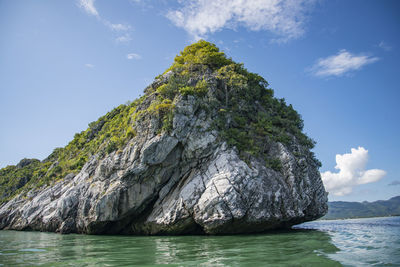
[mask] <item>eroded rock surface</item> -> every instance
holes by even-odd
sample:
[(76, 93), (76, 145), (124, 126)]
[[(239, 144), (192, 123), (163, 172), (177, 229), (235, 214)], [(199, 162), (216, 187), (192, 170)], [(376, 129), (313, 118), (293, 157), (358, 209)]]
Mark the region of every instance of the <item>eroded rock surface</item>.
[(247, 163), (241, 160), (237, 150), (218, 140), (218, 132), (211, 129), (212, 117), (200, 108), (194, 97), (189, 96), (180, 100), (177, 104), (171, 134), (157, 134), (152, 129), (157, 128), (151, 123), (145, 122), (137, 127), (141, 133), (129, 142), (123, 149), (112, 153), (100, 160), (94, 156), (77, 175), (69, 175), (52, 186), (31, 191), (26, 197), (18, 196), (0, 207), (0, 229), (9, 229), (51, 231), (66, 233), (76, 233), (170, 234), (203, 233), (212, 234), (261, 232), (266, 230), (284, 227), (321, 217), (327, 210), (327, 197), (316, 164), (305, 150), (299, 145), (289, 148), (278, 142), (271, 142), (269, 153), (271, 157), (279, 158), (283, 166), (282, 171), (276, 171), (255, 160)]

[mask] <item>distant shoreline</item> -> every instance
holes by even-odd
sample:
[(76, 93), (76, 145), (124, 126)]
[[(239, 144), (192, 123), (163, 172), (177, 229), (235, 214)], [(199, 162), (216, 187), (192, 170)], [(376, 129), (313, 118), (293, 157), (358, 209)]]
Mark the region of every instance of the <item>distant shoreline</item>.
[(372, 202), (352, 202), (338, 201), (328, 202), (328, 213), (320, 219), (323, 220), (350, 219), (364, 218), (385, 217), (400, 216), (400, 196), (390, 198), (389, 200), (380, 200)]
[(378, 218), (382, 218), (395, 217), (400, 217), (400, 214), (396, 215), (392, 215), (382, 216), (377, 216), (361, 217), (357, 217), (341, 218), (329, 219), (329, 218), (327, 219), (323, 217), (317, 220), (318, 221), (326, 221), (343, 220), (360, 219)]

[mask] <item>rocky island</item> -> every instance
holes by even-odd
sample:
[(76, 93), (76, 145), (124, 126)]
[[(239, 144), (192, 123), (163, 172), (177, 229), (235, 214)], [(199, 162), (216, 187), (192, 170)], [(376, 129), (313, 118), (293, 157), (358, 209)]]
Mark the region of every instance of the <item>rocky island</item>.
[(88, 129), (75, 135), (72, 141), (64, 148), (57, 148), (45, 160), (25, 159), (15, 166), (8, 166), (0, 170), (0, 229), (33, 230), (66, 233), (155, 235), (200, 234), (232, 234), (261, 232), (273, 229), (284, 228), (321, 217), (327, 212), (327, 196), (318, 169), (321, 165), (311, 150), (315, 143), (302, 132), (303, 122), (300, 115), (282, 99), (274, 98), (273, 91), (262, 77), (246, 70), (242, 64), (236, 63), (211, 43), (202, 40), (185, 48), (175, 59), (174, 64), (145, 89), (143, 96), (131, 103), (119, 106), (94, 122), (90, 123)]

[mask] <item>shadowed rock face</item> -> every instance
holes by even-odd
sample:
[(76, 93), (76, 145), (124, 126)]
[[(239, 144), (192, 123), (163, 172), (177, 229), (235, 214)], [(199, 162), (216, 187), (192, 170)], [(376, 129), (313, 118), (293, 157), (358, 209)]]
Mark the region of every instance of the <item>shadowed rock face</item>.
[[(174, 100), (175, 105), (172, 130), (160, 132), (160, 120), (150, 116), (146, 119), (138, 120), (135, 125), (136, 135), (123, 148), (104, 157), (94, 156), (86, 163), (77, 175), (69, 174), (62, 180), (48, 187), (32, 190), (25, 196), (20, 195), (0, 206), (0, 229), (35, 230), (65, 233), (114, 234), (141, 234), (146, 235), (169, 234), (227, 234), (260, 232), (273, 229), (282, 228), (321, 217), (327, 212), (327, 195), (321, 180), (317, 164), (308, 148), (297, 142), (295, 137), (289, 146), (266, 138), (264, 153), (270, 158), (279, 159), (282, 166), (278, 171), (268, 167), (262, 159), (253, 156), (243, 162), (236, 147), (228, 145), (213, 126), (219, 109), (203, 108), (208, 100), (190, 95), (179, 95)], [(220, 86), (214, 74), (202, 74), (202, 78), (208, 81), (209, 95), (214, 95)], [(150, 89), (168, 80), (172, 74), (168, 72), (155, 81), (147, 90), (146, 94), (151, 94)], [(152, 97), (148, 96), (149, 101), (143, 101), (138, 108), (144, 110), (150, 106)]]

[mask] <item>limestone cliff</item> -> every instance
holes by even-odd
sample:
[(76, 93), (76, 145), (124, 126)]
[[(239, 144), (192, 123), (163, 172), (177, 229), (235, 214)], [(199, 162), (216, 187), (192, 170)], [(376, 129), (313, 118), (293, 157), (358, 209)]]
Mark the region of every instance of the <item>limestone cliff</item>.
[(313, 145), (313, 141), (302, 133), (302, 120), (296, 112), (282, 100), (275, 99), (265, 80), (229, 59), (213, 45), (202, 40), (188, 47), (175, 58), (174, 64), (145, 90), (145, 95), (133, 103), (121, 106), (90, 125), (89, 129), (77, 135), (67, 147), (58, 149), (44, 161), (26, 160), (19, 166), (9, 166), (0, 171), (0, 183), (4, 201), (0, 208), (0, 229), (35, 230), (65, 233), (116, 234), (184, 234), (195, 233), (218, 234), (260, 232), (272, 229), (282, 228), (321, 217), (327, 212), (327, 196), (318, 171), (319, 163), (310, 150)]

